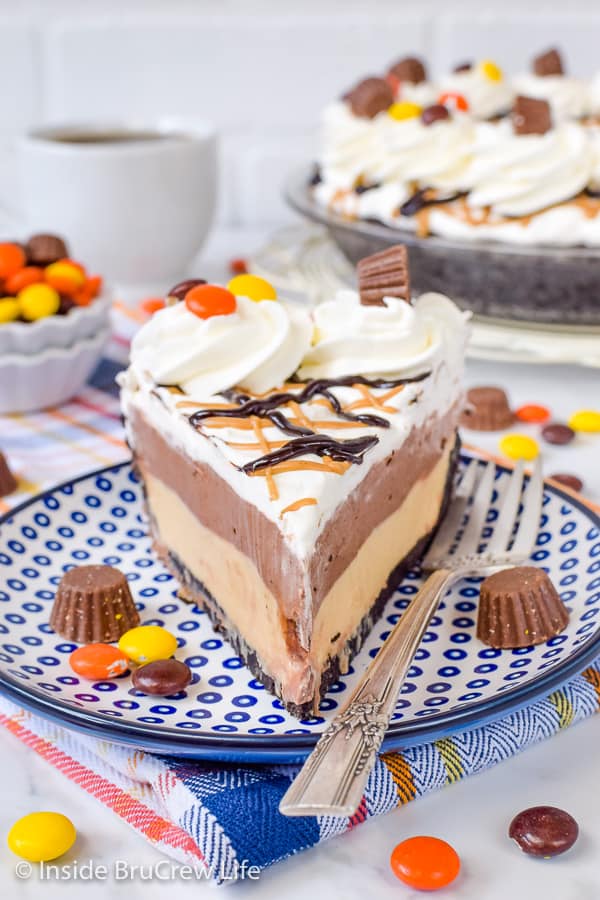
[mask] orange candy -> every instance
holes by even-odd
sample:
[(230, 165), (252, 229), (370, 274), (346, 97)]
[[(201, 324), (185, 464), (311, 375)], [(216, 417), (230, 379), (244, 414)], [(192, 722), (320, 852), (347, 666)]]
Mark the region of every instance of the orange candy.
[(125, 654), (116, 647), (105, 643), (92, 643), (80, 647), (71, 653), (69, 660), (72, 670), (85, 679), (94, 680), (104, 680), (117, 677), (125, 672), (129, 666), (129, 662)]
[(247, 261), (243, 258), (234, 258), (230, 261), (229, 266), (230, 272), (235, 275), (240, 274), (247, 274), (248, 272)]
[(451, 883), (457, 876), (460, 870), (460, 860), (455, 850), (446, 842), (438, 838), (425, 836), (416, 836), (403, 841), (395, 847), (391, 855), (390, 864), (393, 872), (400, 880), (411, 887), (421, 890), (436, 890), (444, 887)]
[(208, 284), (200, 284), (190, 289), (185, 296), (185, 302), (188, 309), (195, 315), (204, 319), (220, 315), (228, 315), (234, 313), (237, 307), (236, 298), (232, 292), (221, 286)]
[(84, 268), (80, 264), (68, 259), (63, 259), (49, 265), (45, 270), (45, 281), (60, 293), (69, 296), (73, 296), (85, 285), (86, 277)]
[(160, 310), (165, 308), (165, 300), (160, 297), (150, 297), (140, 302), (140, 309), (149, 315), (151, 315)]
[(0, 278), (8, 278), (16, 272), (24, 267), (26, 263), (26, 257), (24, 251), (19, 245), (12, 243), (0, 243)]
[(515, 417), (521, 421), (533, 424), (538, 424), (546, 422), (550, 419), (551, 413), (547, 407), (535, 404), (526, 404), (515, 410)]
[(460, 111), (465, 112), (469, 111), (469, 105), (465, 97), (461, 94), (453, 92), (448, 92), (441, 95), (438, 100), (438, 104)]
[(5, 282), (5, 292), (12, 295), (16, 295), (24, 288), (35, 283), (42, 283), (44, 280), (44, 270), (35, 266), (26, 266), (8, 277)]

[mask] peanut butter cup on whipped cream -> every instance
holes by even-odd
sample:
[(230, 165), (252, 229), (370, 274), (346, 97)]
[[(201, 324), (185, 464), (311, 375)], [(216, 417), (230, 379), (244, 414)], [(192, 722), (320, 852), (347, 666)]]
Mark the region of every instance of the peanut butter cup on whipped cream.
[(359, 650), (405, 571), (422, 553), (446, 509), (457, 459), (457, 424), (463, 404), (462, 374), (468, 317), (440, 293), (411, 298), (406, 248), (362, 261), (361, 292), (369, 280), (382, 304), (363, 303), (358, 290), (341, 290), (312, 309), (279, 299), (273, 286), (250, 273), (223, 286), (207, 284), (192, 288), (183, 301), (158, 311), (133, 339), (129, 369), (120, 376), (122, 406), (128, 437), (143, 484), (155, 551), (180, 582), (185, 595), (200, 605), (258, 679), (296, 716), (310, 714)]

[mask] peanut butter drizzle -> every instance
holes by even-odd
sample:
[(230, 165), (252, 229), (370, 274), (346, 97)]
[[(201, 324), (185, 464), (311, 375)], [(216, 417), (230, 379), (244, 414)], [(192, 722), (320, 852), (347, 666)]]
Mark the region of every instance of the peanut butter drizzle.
[(296, 511), (301, 508), (312, 505), (317, 505), (317, 500), (313, 497), (305, 497), (297, 500), (291, 503), (280, 511), (279, 516), (280, 520), (287, 513)]
[(416, 212), (415, 217), (417, 223), (416, 232), (417, 237), (424, 238), (430, 234), (430, 208), (424, 207)]
[[(253, 430), (263, 454), (269, 453), (271, 450), (268, 440), (264, 436), (259, 418), (253, 415), (250, 419), (252, 424)], [(271, 468), (269, 467), (265, 470), (265, 474), (270, 500), (273, 501), (279, 499), (279, 491), (276, 485), (273, 477)]]
[[(300, 471), (323, 471), (341, 475), (350, 467), (351, 463), (333, 460), (330, 458), (326, 457), (319, 461), (304, 460), (300, 459), (286, 461), (272, 465), (268, 470), (273, 474), (280, 474), (285, 472)], [(266, 476), (267, 469), (264, 468), (246, 472), (250, 477)]]

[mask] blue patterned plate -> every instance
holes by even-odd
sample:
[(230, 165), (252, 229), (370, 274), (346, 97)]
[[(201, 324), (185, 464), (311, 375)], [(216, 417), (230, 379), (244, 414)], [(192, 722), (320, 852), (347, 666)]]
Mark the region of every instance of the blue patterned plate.
[[(23, 706), (77, 729), (162, 753), (234, 760), (296, 760), (305, 756), (418, 589), (421, 575), (412, 571), (400, 585), (346, 677), (333, 686), (322, 703), (321, 716), (297, 721), (255, 680), (226, 642), (214, 631), (204, 611), (177, 598), (177, 583), (153, 555), (141, 505), (141, 490), (129, 463), (78, 478), (43, 494), (17, 508), (0, 522), (0, 691)], [(495, 719), (551, 690), (580, 670), (600, 653), (600, 520), (587, 508), (555, 488), (548, 487), (533, 562), (549, 571), (572, 615), (567, 631), (538, 647), (504, 651), (489, 649), (475, 638), (479, 578), (465, 580), (447, 595), (423, 640), (401, 692), (384, 747), (404, 747)], [(144, 623), (162, 624), (179, 637), (178, 657), (191, 667), (194, 681), (185, 691), (167, 698), (148, 697), (134, 690), (128, 675), (112, 681), (92, 683), (78, 679), (67, 663), (74, 646), (51, 631), (48, 621), (56, 587), (63, 572), (75, 564), (104, 563), (120, 567), (127, 575)], [(507, 481), (508, 470), (499, 469), (487, 523), (495, 521)]]

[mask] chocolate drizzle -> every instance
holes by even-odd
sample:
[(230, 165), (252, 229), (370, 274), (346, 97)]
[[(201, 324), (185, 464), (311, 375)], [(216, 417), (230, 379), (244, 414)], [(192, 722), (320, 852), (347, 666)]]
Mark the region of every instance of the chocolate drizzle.
[(248, 474), (270, 467), (306, 454), (315, 454), (321, 457), (326, 456), (336, 461), (347, 462), (359, 465), (363, 460), (364, 454), (379, 441), (375, 435), (346, 440), (338, 440), (325, 435), (309, 432), (306, 436), (293, 439), (280, 448), (244, 465), (241, 470)]
[(360, 384), (372, 388), (392, 389), (409, 383), (419, 382), (430, 376), (430, 372), (399, 379), (370, 379), (363, 376), (353, 375), (337, 378), (314, 379), (307, 382), (297, 382), (300, 389), (297, 393), (285, 391), (278, 392), (266, 397), (252, 397), (233, 388), (220, 393), (224, 398), (239, 405), (230, 409), (201, 409), (191, 415), (188, 420), (194, 428), (202, 421), (213, 417), (238, 419), (255, 416), (268, 419), (284, 433), (290, 435), (293, 439), (274, 451), (264, 455), (242, 467), (242, 471), (248, 474), (306, 454), (326, 456), (333, 460), (361, 464), (365, 453), (379, 441), (378, 437), (373, 435), (347, 440), (339, 440), (325, 434), (317, 433), (306, 427), (293, 424), (278, 408), (292, 402), (300, 405), (318, 395), (326, 399), (339, 417), (365, 426), (387, 428), (391, 425), (388, 420), (380, 416), (371, 414), (355, 414), (344, 410), (337, 397), (332, 393), (331, 388)]

